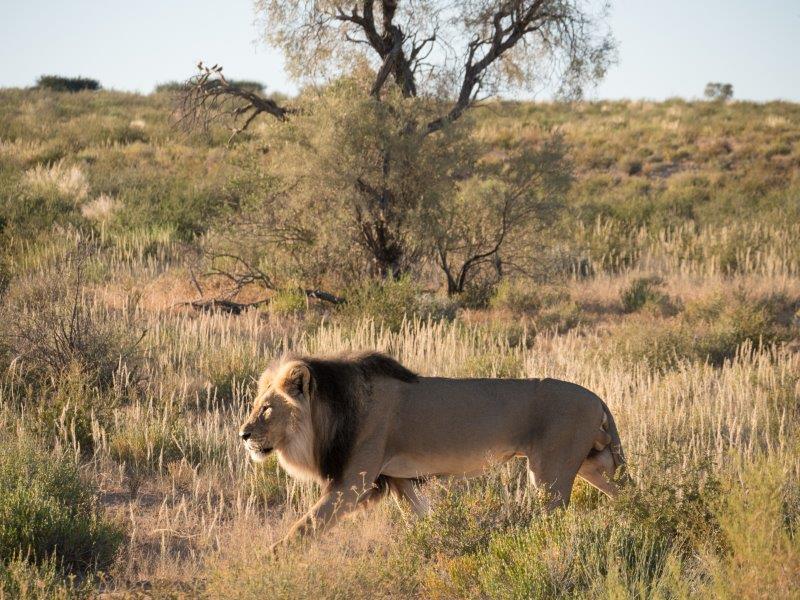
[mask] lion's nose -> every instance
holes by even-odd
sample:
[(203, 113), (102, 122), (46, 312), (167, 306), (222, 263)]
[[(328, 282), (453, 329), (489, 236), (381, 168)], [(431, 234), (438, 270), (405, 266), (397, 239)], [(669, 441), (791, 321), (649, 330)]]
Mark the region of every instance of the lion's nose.
[(238, 433), (243, 441), (247, 441), (251, 436), (251, 432), (243, 430)]

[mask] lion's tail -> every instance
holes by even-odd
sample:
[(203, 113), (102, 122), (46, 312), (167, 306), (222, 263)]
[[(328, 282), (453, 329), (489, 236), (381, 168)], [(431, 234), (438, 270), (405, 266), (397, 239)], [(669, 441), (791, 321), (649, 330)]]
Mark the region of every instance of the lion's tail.
[(603, 423), (603, 427), (607, 432), (611, 439), (608, 446), (611, 452), (614, 463), (615, 469), (619, 473), (621, 481), (627, 481), (629, 477), (625, 470), (626, 461), (617, 427), (613, 416), (607, 405), (601, 400), (602, 407), (604, 411), (605, 415)]

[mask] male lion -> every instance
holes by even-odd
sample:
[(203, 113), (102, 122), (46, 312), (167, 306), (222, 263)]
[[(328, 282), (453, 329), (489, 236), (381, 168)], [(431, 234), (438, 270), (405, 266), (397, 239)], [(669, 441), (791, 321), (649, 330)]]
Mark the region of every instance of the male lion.
[(319, 501), (294, 525), (282, 543), (311, 530), (318, 531), (333, 524), (340, 516), (389, 492), (408, 501), (420, 514), (428, 508), (414, 486), (421, 479), (436, 476), (481, 474), (490, 463), (526, 456), (532, 484), (550, 491), (550, 507), (567, 506), (576, 474), (611, 497), (618, 493), (611, 479), (624, 461), (619, 437), (611, 412), (597, 395), (576, 384), (552, 379), (455, 379), (418, 376), (391, 358), (376, 352), (325, 358), (286, 358), (262, 374), (251, 414), (238, 432), (253, 460), (262, 461), (274, 449), (283, 468), (294, 477), (317, 480), (324, 490)]

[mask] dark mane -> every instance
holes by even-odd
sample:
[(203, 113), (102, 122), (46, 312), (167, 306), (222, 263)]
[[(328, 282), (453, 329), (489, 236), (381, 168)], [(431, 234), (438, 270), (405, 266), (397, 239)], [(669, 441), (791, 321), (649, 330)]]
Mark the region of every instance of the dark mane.
[(354, 354), (350, 353), (330, 358), (320, 358), (304, 357), (300, 359), (310, 369), (312, 384), (311, 414), (314, 432), (314, 454), (321, 474), (325, 479), (339, 480), (348, 461), (355, 441), (364, 404), (369, 398), (372, 379), (379, 377), (391, 378), (406, 382), (415, 382), (418, 376), (395, 360), (381, 353), (371, 352)]
[(366, 379), (378, 376), (397, 379), (406, 382), (413, 382), (418, 380), (417, 374), (406, 368), (393, 358), (378, 352), (366, 352), (362, 353), (356, 353), (342, 356), (344, 360), (351, 361), (360, 367)]

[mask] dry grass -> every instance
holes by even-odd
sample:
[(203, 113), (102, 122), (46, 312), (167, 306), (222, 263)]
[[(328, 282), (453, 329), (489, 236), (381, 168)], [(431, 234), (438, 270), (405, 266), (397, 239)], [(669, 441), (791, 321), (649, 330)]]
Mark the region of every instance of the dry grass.
[[(43, 454), (68, 458), (93, 485), (105, 516), (126, 531), (124, 545), (106, 572), (71, 581), (57, 563), (35, 566), (18, 558), (0, 566), (0, 597), (130, 596), (236, 598), (360, 597), (489, 598), (614, 597), (792, 597), (800, 585), (800, 351), (800, 230), (791, 212), (798, 160), (796, 105), (735, 103), (713, 109), (702, 103), (594, 103), (567, 109), (554, 105), (523, 105), (483, 113), (481, 135), (494, 145), (517, 136), (539, 137), (557, 125), (571, 141), (579, 177), (570, 199), (569, 241), (554, 251), (557, 274), (546, 284), (510, 282), (492, 295), (487, 308), (464, 309), (405, 280), (393, 288), (364, 288), (358, 307), (338, 312), (282, 292), (275, 305), (233, 316), (194, 312), (179, 303), (199, 297), (189, 270), (204, 238), (192, 236), (209, 224), (181, 212), (183, 200), (223, 196), (239, 159), (262, 142), (256, 138), (226, 150), (213, 138), (174, 141), (169, 136), (164, 99), (99, 93), (80, 101), (64, 97), (71, 119), (37, 118), (54, 110), (46, 96), (10, 90), (0, 95), (0, 185), (9, 191), (58, 196), (60, 214), (85, 221), (78, 235), (59, 218), (42, 221), (40, 240), (6, 230), (13, 279), (3, 305), (18, 312), (0, 322), (0, 334), (22, 328), (46, 336), (46, 326), (22, 327), (44, 313), (63, 317), (60, 293), (48, 295), (48, 310), (24, 290), (49, 279), (78, 243), (95, 247), (78, 301), (79, 313), (99, 331), (147, 332), (132, 359), (123, 352), (99, 352), (107, 376), (102, 385), (71, 361), (37, 379), (22, 345), (0, 347), (0, 428), (11, 438), (35, 438)], [(274, 463), (250, 465), (235, 434), (251, 399), (254, 374), (285, 349), (318, 354), (365, 348), (383, 350), (424, 375), (564, 378), (600, 393), (615, 414), (635, 482), (616, 503), (578, 485), (568, 512), (542, 516), (536, 496), (519, 481), (520, 464), (499, 467), (479, 480), (434, 482), (424, 488), (436, 511), (423, 521), (389, 502), (273, 559), (265, 549), (316, 496), (314, 487), (289, 480)], [(630, 295), (642, 277), (660, 282), (646, 293)], [(435, 319), (403, 318), (406, 306)], [(207, 295), (221, 291), (220, 282), (203, 280)], [(261, 292), (248, 288), (239, 299), (256, 300)], [(188, 186), (188, 172), (203, 185)]]
[(84, 174), (78, 166), (68, 166), (60, 161), (48, 166), (39, 165), (25, 172), (25, 183), (34, 190), (41, 193), (49, 193), (54, 192), (77, 203), (84, 199), (88, 192), (88, 183)]
[[(92, 424), (93, 453), (82, 459), (83, 469), (99, 484), (106, 511), (128, 529), (128, 544), (103, 587), (110, 590), (149, 589), (190, 589), (217, 597), (233, 592), (241, 577), (241, 595), (256, 597), (268, 588), (274, 597), (297, 597), (314, 593), (333, 598), (368, 592), (402, 596), (431, 593), (454, 594), (443, 573), (456, 566), (435, 556), (420, 562), (400, 543), (416, 525), (408, 514), (387, 508), (342, 527), (308, 550), (273, 562), (264, 555), (265, 546), (283, 531), (289, 520), (313, 500), (314, 490), (287, 480), (273, 465), (254, 467), (246, 461), (234, 432), (247, 409), (252, 375), (273, 356), (287, 349), (312, 353), (371, 347), (393, 354), (410, 367), (428, 375), (496, 375), (563, 378), (585, 385), (604, 397), (615, 414), (628, 452), (642, 483), (661, 476), (649, 466), (666, 460), (689, 466), (710, 460), (715, 477), (747, 485), (751, 465), (766, 460), (785, 477), (798, 481), (797, 438), (800, 355), (781, 348), (742, 349), (734, 360), (716, 368), (700, 362), (684, 362), (665, 372), (654, 371), (646, 363), (597, 358), (615, 332), (581, 328), (562, 335), (537, 335), (527, 344), (512, 346), (507, 337), (480, 325), (471, 326), (458, 322), (407, 322), (396, 332), (369, 321), (346, 325), (290, 323), (253, 310), (240, 317), (136, 309), (146, 329), (147, 378), (139, 395)], [(25, 428), (17, 391), (7, 384), (0, 392), (3, 422), (11, 429)], [(57, 448), (69, 448), (77, 443), (67, 422), (54, 441)], [(605, 517), (590, 510), (576, 509), (583, 524)], [(114, 312), (99, 303), (89, 307), (98, 318), (111, 318)], [(618, 290), (630, 276), (625, 275), (606, 284)], [(272, 566), (262, 572), (252, 561), (261, 559)], [(387, 568), (409, 571), (407, 578)]]

